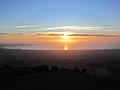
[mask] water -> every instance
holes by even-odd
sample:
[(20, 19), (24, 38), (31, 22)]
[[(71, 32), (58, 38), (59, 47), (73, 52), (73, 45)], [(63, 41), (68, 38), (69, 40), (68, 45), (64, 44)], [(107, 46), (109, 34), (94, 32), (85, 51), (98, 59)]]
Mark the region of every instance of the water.
[(16, 49), (29, 50), (44, 50), (53, 49), (51, 48), (45, 48), (38, 46), (5, 46), (1, 48), (10, 49)]
[(25, 45), (22, 45), (18, 46), (5, 46), (1, 48), (8, 49), (16, 49), (29, 50), (68, 50), (68, 46), (66, 45), (63, 47), (56, 47), (52, 46), (54, 47), (49, 47), (36, 45), (33, 45), (29, 46), (31, 45), (25, 46), (27, 45), (23, 46)]
[(99, 47), (101, 46), (87, 46), (83, 47), (79, 45), (73, 46), (67, 44), (63, 45), (59, 46), (61, 45), (47, 45), (49, 44), (45, 45), (44, 44), (42, 45), (10, 45), (6, 46), (8, 45), (2, 47), (2, 48), (7, 49), (16, 49), (29, 50), (90, 50), (103, 49), (119, 49), (119, 47), (110, 47), (108, 46), (109, 47), (106, 46), (102, 47), (104, 46)]

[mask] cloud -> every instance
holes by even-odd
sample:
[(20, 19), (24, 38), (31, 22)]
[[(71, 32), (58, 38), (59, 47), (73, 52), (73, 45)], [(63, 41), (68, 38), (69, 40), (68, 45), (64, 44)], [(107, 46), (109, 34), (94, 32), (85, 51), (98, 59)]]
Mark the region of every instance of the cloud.
[(0, 33), (0, 35), (9, 35), (9, 33)]
[(36, 26), (15, 26), (15, 28), (20, 29), (25, 29), (30, 28), (34, 28)]
[[(88, 34), (74, 33), (69, 33), (66, 35), (70, 36), (74, 36), (78, 37), (83, 36), (90, 36), (103, 37), (116, 37), (120, 36), (120, 35), (112, 34)], [(62, 33), (56, 33), (58, 32), (50, 33), (52, 32), (48, 33), (34, 33), (35, 36), (63, 36), (65, 34), (61, 32)]]
[(74, 26), (57, 26), (59, 27), (55, 26), (57, 27), (52, 27), (38, 26), (33, 25), (29, 26), (31, 25), (27, 26), (23, 25), (24, 26), (15, 26), (14, 28), (18, 30), (19, 30), (19, 32), (29, 33), (38, 32), (61, 32), (70, 31), (78, 33), (78, 32), (81, 33), (87, 32), (98, 33), (96, 32), (101, 33), (108, 33), (108, 32), (112, 34), (113, 32), (115, 34), (116, 32), (116, 34), (119, 33), (120, 33), (120, 28), (118, 27), (106, 27), (92, 26), (76, 26), (78, 25)]
[(42, 30), (94, 30), (107, 29), (111, 29), (111, 27), (98, 27), (84, 26), (62, 26), (58, 27), (45, 28)]
[(14, 36), (12, 37), (17, 36), (22, 36), (20, 37), (25, 36), (29, 34), (21, 33), (0, 33), (0, 37), (5, 37)]
[(103, 37), (118, 37), (120, 35), (116, 35), (106, 34), (107, 35), (103, 34), (72, 34), (68, 36), (90, 36)]
[(34, 33), (31, 35), (38, 36), (61, 36), (65, 34), (59, 34), (55, 32), (51, 33), (50, 32), (48, 33)]
[[(28, 33), (30, 34), (26, 33), (0, 33), (0, 37), (4, 37), (6, 36), (10, 37), (8, 36), (18, 37), (16, 36), (20, 37), (18, 36), (23, 37), (29, 37), (27, 38), (31, 37), (29, 38), (34, 37), (39, 37), (37, 36), (42, 37), (57, 37), (62, 36), (65, 34), (61, 32), (62, 33), (56, 32), (46, 32), (48, 33), (43, 32), (41, 33)], [(91, 37), (95, 36), (96, 37), (120, 37), (120, 35), (118, 34), (87, 34), (81, 33), (83, 34), (79, 33), (69, 33), (66, 35), (73, 37), (71, 36), (76, 37), (87, 36)]]

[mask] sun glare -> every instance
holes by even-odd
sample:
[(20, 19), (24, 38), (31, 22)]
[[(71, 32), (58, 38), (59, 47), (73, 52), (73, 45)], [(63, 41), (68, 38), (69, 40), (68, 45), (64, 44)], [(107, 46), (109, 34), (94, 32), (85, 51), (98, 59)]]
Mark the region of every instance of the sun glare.
[(71, 38), (69, 35), (72, 33), (70, 32), (62, 32), (59, 34), (64, 34), (60, 37), (64, 40), (67, 40)]
[(61, 37), (63, 38), (62, 39), (66, 40), (69, 39), (69, 36), (65, 35)]

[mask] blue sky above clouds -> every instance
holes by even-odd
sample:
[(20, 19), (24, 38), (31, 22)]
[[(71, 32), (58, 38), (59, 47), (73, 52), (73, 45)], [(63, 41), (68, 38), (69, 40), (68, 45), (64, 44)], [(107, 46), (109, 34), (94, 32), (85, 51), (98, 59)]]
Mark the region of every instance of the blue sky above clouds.
[[(90, 33), (94, 32), (98, 33), (106, 33), (107, 30), (107, 33), (119, 34), (120, 32), (120, 28), (119, 30), (120, 24), (120, 11), (119, 13), (120, 7), (120, 1), (118, 0), (0, 0), (0, 32), (3, 33), (21, 33), (42, 32), (46, 32), (45, 28), (46, 29), (50, 28), (54, 28), (54, 30), (48, 30), (52, 32), (52, 31), (56, 32), (62, 30), (62, 31), (66, 30), (67, 31), (71, 31), (71, 29), (70, 28), (66, 28), (66, 26), (71, 27), (72, 27), (73, 31), (76, 30), (76, 27), (85, 27), (83, 28), (92, 27), (98, 28), (90, 31)], [(80, 32), (84, 33), (88, 32), (89, 34), (89, 31), (85, 31), (80, 28), (78, 28), (78, 30), (74, 32)], [(62, 27), (62, 29), (59, 29), (55, 27)], [(17, 28), (15, 27), (20, 27), (22, 28)], [(97, 29), (100, 27), (101, 27), (99, 30)], [(104, 29), (104, 32), (102, 30)]]

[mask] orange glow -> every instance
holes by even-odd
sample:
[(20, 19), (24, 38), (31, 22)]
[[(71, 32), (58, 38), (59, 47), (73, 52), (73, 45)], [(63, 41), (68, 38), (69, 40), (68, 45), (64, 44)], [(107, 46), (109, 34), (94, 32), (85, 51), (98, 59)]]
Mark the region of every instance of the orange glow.
[[(34, 34), (36, 35), (30, 34), (24, 34), (18, 35), (14, 34), (16, 35), (13, 34), (1, 35), (0, 39), (0, 43), (20, 43), (25, 44), (23, 43), (34, 44), (38, 44), (43, 47), (45, 46), (49, 48), (50, 47), (55, 48), (59, 50), (59, 49), (64, 50), (69, 50), (77, 48), (78, 49), (93, 47), (95, 47), (100, 46), (98, 47), (106, 46), (110, 43), (111, 45), (111, 43), (115, 44), (113, 43), (118, 43), (120, 39), (120, 36), (114, 37), (109, 37), (93, 36), (74, 36), (74, 35), (72, 36), (73, 33), (69, 32), (58, 32), (58, 33), (47, 35), (49, 34), (38, 35), (40, 34)], [(69, 44), (69, 49), (68, 47)]]
[(30, 35), (28, 36), (12, 36), (0, 37), (0, 42), (2, 43), (3, 42), (7, 42), (5, 43), (9, 42), (13, 42), (18, 43), (16, 42), (21, 42), (26, 43), (24, 42), (32, 43), (37, 42), (35, 43), (44, 42), (49, 42), (47, 43), (51, 42), (55, 42), (61, 44), (63, 43), (64, 45), (67, 41), (68, 45), (70, 43), (80, 42), (81, 43), (88, 43), (97, 42), (95, 43), (100, 42), (112, 42), (116, 41), (120, 39), (120, 37), (94, 37), (80, 36), (79, 37), (75, 36), (69, 36), (65, 34), (66, 35), (53, 37), (48, 36), (44, 37), (43, 36), (39, 37)]

